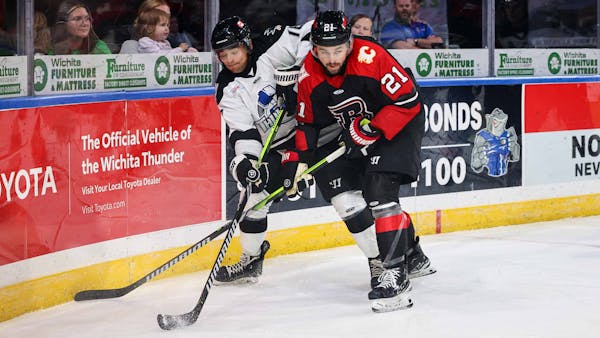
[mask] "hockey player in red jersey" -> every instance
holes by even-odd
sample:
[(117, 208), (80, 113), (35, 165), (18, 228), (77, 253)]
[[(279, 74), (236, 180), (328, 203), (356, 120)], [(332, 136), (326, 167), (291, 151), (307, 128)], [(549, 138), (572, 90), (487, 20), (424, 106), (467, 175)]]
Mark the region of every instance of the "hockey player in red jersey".
[(381, 45), (368, 37), (351, 37), (347, 19), (341, 11), (326, 11), (318, 15), (311, 29), (312, 53), (305, 60), (299, 76), (298, 95), (296, 145), (283, 156), (284, 174), (284, 186), (288, 193), (295, 193), (298, 188), (297, 183), (303, 180), (299, 175), (307, 165), (329, 153), (339, 146), (339, 139), (346, 145), (346, 155), (323, 168), (314, 175), (324, 197), (331, 202), (346, 224), (353, 224), (357, 233), (367, 229), (374, 223), (379, 256), (369, 260), (371, 268), (381, 265), (384, 269), (377, 277), (368, 295), (373, 312), (385, 312), (413, 306), (408, 293), (411, 288), (409, 278), (425, 275), (435, 272), (420, 246), (410, 217), (400, 206), (398, 196), (400, 186), (416, 181), (420, 164), (420, 150), (424, 129), (424, 114), (417, 86), (413, 78)]

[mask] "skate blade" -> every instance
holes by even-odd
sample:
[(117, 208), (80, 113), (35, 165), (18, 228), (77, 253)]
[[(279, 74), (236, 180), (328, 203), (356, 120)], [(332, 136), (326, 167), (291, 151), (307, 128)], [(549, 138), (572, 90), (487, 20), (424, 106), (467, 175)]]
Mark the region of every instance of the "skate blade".
[(215, 281), (214, 285), (220, 286), (229, 285), (241, 285), (254, 284), (258, 283), (259, 279), (260, 278), (253, 276), (249, 276), (251, 277), (243, 277), (235, 280), (229, 281)]
[(408, 274), (408, 278), (411, 279), (429, 275), (434, 273), (438, 271), (434, 268), (430, 266), (429, 267), (423, 268), (417, 271), (412, 272)]
[(394, 297), (388, 298), (382, 298), (371, 301), (371, 308), (373, 312), (377, 313), (381, 313), (394, 311), (402, 309), (412, 308), (413, 304), (412, 300), (406, 291)]

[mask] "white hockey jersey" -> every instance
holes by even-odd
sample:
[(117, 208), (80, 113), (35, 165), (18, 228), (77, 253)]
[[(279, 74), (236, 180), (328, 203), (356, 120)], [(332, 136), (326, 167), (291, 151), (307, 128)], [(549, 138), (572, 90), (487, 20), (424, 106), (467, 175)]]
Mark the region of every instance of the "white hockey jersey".
[[(252, 39), (254, 49), (249, 57), (249, 64), (241, 74), (234, 74), (225, 68), (221, 70), (217, 79), (217, 102), (222, 115), (229, 129), (228, 137), (236, 155), (247, 154), (258, 157), (263, 145), (269, 134), (279, 110), (282, 106), (282, 100), (276, 93), (277, 86), (274, 75), (275, 71), (280, 69), (289, 68), (295, 65), (300, 65), (312, 46), (309, 39), (312, 21), (300, 26), (277, 26), (265, 30), (261, 36)], [(271, 147), (274, 150), (287, 148), (287, 140), (293, 144), (296, 122), (295, 117), (291, 114), (284, 117)]]

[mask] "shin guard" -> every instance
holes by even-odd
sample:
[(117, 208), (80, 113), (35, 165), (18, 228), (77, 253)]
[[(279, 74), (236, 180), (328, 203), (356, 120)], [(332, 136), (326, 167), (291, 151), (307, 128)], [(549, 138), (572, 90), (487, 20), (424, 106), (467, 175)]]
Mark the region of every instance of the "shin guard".
[(410, 227), (411, 222), (408, 214), (404, 213), (398, 203), (386, 203), (388, 204), (378, 206), (372, 209), (375, 219), (375, 223), (378, 245), (384, 268), (393, 268), (401, 266), (405, 261), (405, 254), (408, 248)]

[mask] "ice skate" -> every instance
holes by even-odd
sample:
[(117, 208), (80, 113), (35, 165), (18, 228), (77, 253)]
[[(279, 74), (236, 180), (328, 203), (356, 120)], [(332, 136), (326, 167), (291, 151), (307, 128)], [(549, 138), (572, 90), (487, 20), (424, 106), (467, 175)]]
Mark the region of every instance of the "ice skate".
[(269, 249), (270, 245), (268, 241), (263, 241), (260, 254), (256, 256), (250, 256), (245, 253), (241, 254), (240, 261), (232, 265), (220, 267), (215, 277), (217, 284), (232, 283), (232, 284), (253, 283), (258, 282), (258, 278), (262, 273), (263, 262), (266, 253)]
[(407, 276), (406, 268), (402, 267), (396, 267), (398, 268), (384, 269), (378, 280), (378, 285), (367, 295), (371, 301), (371, 310), (377, 313), (393, 311), (405, 308), (409, 308), (413, 306), (409, 293), (411, 289), (410, 281)]
[(378, 279), (384, 270), (383, 265), (381, 258), (378, 256), (374, 258), (369, 258), (368, 260), (370, 271), (370, 277), (371, 275), (370, 284), (372, 289), (376, 287), (379, 284)]
[(406, 254), (407, 259), (408, 273), (408, 278), (415, 278), (435, 273), (436, 269), (432, 267), (429, 259), (423, 252), (420, 246), (419, 241), (418, 235), (415, 240), (415, 244), (413, 248), (409, 249)]

